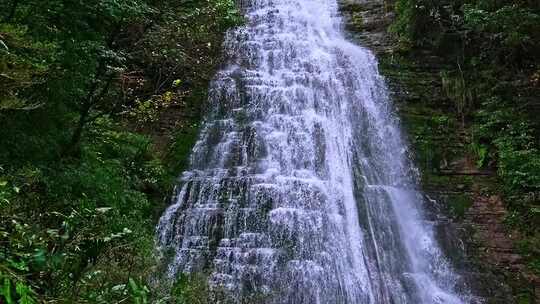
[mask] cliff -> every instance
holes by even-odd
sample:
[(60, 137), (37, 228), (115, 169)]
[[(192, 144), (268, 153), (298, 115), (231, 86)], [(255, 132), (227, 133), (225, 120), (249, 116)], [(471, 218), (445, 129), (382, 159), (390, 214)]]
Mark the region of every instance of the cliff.
[[(493, 169), (477, 169), (470, 151), (471, 135), (466, 126), (456, 113), (453, 101), (444, 93), (442, 71), (450, 69), (448, 59), (431, 50), (425, 50), (403, 54), (398, 43), (387, 30), (395, 18), (392, 2), (380, 0), (371, 1), (341, 0), (340, 5), (345, 21), (345, 25), (351, 40), (371, 49), (378, 57), (380, 64), (379, 69), (386, 78), (402, 123), (414, 152), (414, 156), (422, 174), (422, 185), (430, 203), (429, 208), (439, 223), (438, 235), (441, 243), (453, 258), (455, 266), (468, 282), (468, 288), (488, 303), (536, 303), (540, 296), (540, 280), (527, 267), (525, 260), (518, 250), (516, 245), (520, 238), (519, 232), (508, 227), (505, 222), (508, 212), (506, 205), (503, 201), (497, 176)], [(447, 38), (449, 47), (453, 47), (451, 32)]]

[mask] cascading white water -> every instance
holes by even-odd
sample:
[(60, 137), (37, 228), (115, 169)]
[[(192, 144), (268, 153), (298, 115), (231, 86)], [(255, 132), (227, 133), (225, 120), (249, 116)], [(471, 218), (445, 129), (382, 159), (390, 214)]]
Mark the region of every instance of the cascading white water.
[(224, 47), (227, 59), (226, 64), (211, 84), (209, 102), (211, 109), (192, 154), (191, 170), (183, 174), (176, 201), (163, 215), (158, 226), (158, 245), (175, 249), (175, 257), (169, 268), (170, 276), (205, 270), (210, 272), (209, 284), (234, 303), (273, 303), (307, 304), (370, 303), (395, 304), (468, 303), (467, 297), (456, 292), (457, 278), (436, 243), (432, 225), (422, 214), (423, 197), (416, 189), (414, 168), (407, 159), (407, 148), (392, 113), (384, 82), (378, 73), (376, 60), (369, 51), (346, 41), (342, 35), (336, 0), (251, 0), (245, 5), (246, 25), (228, 33)]

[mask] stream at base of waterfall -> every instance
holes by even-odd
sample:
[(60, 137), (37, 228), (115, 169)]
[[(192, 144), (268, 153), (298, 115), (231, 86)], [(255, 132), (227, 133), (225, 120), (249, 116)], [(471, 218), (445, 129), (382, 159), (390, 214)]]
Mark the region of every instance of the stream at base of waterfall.
[(224, 302), (251, 303), (249, 299), (258, 298), (256, 303), (297, 304), (401, 304), (472, 303), (471, 297), (439, 247), (434, 234), (435, 221), (429, 221), (422, 210), (425, 202), (417, 184), (417, 170), (409, 160), (407, 146), (393, 112), (384, 79), (379, 75), (376, 58), (370, 51), (344, 40), (336, 0), (250, 0), (243, 8), (246, 24), (227, 33), (223, 48), (226, 61), (210, 85), (208, 115), (192, 153), (190, 170), (183, 173), (174, 202), (163, 215), (158, 225), (158, 246), (175, 251), (168, 269), (171, 279), (181, 273), (208, 272), (211, 290), (220, 290)]

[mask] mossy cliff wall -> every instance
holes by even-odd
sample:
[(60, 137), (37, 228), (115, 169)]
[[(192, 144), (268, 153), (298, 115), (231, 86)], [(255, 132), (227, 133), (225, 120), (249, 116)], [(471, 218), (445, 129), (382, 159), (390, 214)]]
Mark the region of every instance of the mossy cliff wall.
[[(445, 58), (430, 51), (421, 51), (404, 54), (399, 52), (399, 44), (394, 40), (388, 30), (394, 19), (393, 5), (392, 1), (375, 0), (371, 1), (341, 0), (340, 5), (349, 39), (371, 49), (378, 56), (381, 73), (386, 77), (393, 99), (422, 174), (422, 186), (430, 203), (429, 208), (440, 224), (438, 231), (441, 244), (453, 258), (457, 269), (465, 277), (474, 294), (485, 299), (487, 303), (537, 303), (540, 296), (540, 280), (526, 267), (524, 259), (517, 249), (520, 233), (510, 230), (504, 222), (508, 212), (501, 198), (495, 171), (477, 169), (475, 153), (471, 149), (472, 138), (463, 122), (456, 113), (455, 104), (444, 92), (442, 72), (451, 68)], [(448, 51), (452, 50), (451, 34), (448, 39)]]

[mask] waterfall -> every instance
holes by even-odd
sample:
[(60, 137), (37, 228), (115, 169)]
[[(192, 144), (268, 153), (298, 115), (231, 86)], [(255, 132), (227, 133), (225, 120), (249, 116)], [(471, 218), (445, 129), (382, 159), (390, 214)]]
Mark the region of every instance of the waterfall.
[(158, 243), (161, 248), (171, 248), (175, 253), (168, 269), (171, 278), (181, 273), (208, 272), (211, 290), (217, 290), (233, 303), (339, 304), (358, 303), (396, 304), (469, 303), (468, 296), (457, 286), (460, 279), (452, 270), (434, 236), (434, 222), (428, 220), (422, 209), (425, 202), (416, 182), (417, 171), (408, 159), (408, 150), (396, 120), (384, 81), (379, 74), (376, 59), (370, 51), (344, 40), (336, 0), (248, 0), (243, 6), (247, 24), (228, 32), (224, 45), (226, 61), (211, 83), (209, 94), (209, 113), (192, 153), (190, 170), (183, 173), (173, 205), (168, 208), (158, 224)]

